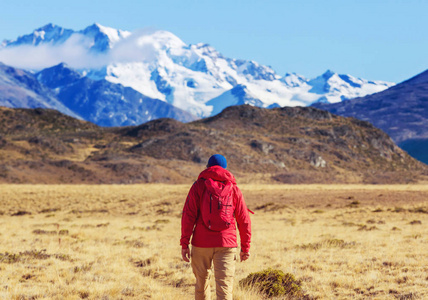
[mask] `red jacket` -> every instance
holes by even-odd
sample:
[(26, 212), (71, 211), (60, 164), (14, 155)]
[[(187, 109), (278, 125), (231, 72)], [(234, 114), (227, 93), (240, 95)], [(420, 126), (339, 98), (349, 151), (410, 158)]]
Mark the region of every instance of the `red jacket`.
[(241, 250), (249, 253), (251, 236), (251, 223), (248, 210), (241, 192), (237, 186), (234, 176), (227, 170), (219, 166), (213, 166), (202, 171), (197, 180), (192, 186), (188, 194), (183, 210), (181, 225), (181, 238), (180, 243), (183, 248), (187, 248), (192, 235), (192, 245), (199, 247), (238, 247), (236, 231), (236, 224), (232, 223), (230, 227), (222, 231), (213, 231), (207, 228), (200, 215), (200, 200), (205, 189), (205, 180), (210, 178), (217, 181), (229, 181), (233, 183), (233, 207), (232, 207), (240, 235), (241, 243)]

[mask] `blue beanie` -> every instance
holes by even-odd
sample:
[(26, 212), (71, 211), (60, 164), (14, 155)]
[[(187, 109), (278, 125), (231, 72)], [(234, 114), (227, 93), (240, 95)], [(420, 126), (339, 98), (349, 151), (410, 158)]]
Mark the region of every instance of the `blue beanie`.
[(225, 169), (227, 168), (227, 162), (226, 158), (222, 155), (218, 154), (215, 154), (211, 156), (208, 161), (208, 167), (214, 166), (217, 165)]

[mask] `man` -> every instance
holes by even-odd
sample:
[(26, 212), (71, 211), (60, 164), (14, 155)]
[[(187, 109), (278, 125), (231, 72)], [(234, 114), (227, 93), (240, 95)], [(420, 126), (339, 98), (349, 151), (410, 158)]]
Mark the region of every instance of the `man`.
[[(201, 172), (198, 178), (189, 191), (183, 210), (181, 225), (182, 233), (180, 243), (182, 247), (182, 257), (184, 261), (189, 262), (191, 257), (191, 267), (196, 278), (195, 291), (195, 299), (210, 299), (210, 292), (209, 281), (211, 265), (214, 264), (214, 272), (216, 284), (216, 291), (217, 299), (232, 300), (233, 284), (235, 269), (237, 242), (236, 227), (237, 223), (241, 241), (240, 261), (246, 261), (250, 255), (251, 223), (248, 210), (241, 192), (237, 186), (234, 176), (227, 169), (227, 162), (225, 157), (219, 154), (215, 154), (209, 158), (207, 168)], [(192, 250), (189, 249), (189, 242), (192, 235)]]

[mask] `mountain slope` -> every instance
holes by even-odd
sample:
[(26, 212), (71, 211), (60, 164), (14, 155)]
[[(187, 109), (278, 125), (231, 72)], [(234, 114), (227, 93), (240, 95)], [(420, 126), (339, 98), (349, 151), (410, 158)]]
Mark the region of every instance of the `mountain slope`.
[(426, 154), (428, 151), (427, 143), (428, 139), (428, 70), (414, 77), (382, 92), (340, 103), (332, 104), (314, 104), (314, 106), (344, 116), (350, 116), (370, 122), (390, 135), (395, 142), (406, 150), (413, 156), (427, 163)]
[(0, 107), (0, 182), (63, 183), (131, 183), (152, 182), (187, 183), (195, 179), (212, 153), (223, 153), (228, 160), (228, 168), (243, 182), (324, 183), (381, 183), (414, 182), (427, 179), (428, 167), (412, 158), (395, 145), (387, 135), (369, 123), (350, 118), (339, 117), (313, 108), (285, 108), (263, 109), (245, 105), (230, 107), (213, 117), (188, 123), (182, 123), (172, 119), (157, 119), (138, 126), (115, 128), (99, 127), (87, 122), (79, 121), (50, 110), (14, 110)]
[(5, 65), (0, 62), (0, 106), (15, 108), (49, 108), (58, 110), (66, 114), (77, 118), (81, 118), (80, 115), (75, 113), (59, 101), (51, 90), (42, 85), (32, 73)]
[[(225, 107), (239, 105), (247, 104), (259, 107), (263, 107), (263, 103), (262, 100), (252, 93), (246, 86), (242, 85), (237, 85), (237, 86), (217, 97), (207, 102), (206, 104), (209, 108), (211, 105), (213, 109), (210, 114), (212, 115), (216, 115), (222, 111)], [(280, 106), (276, 104), (272, 104), (269, 108)]]
[(45, 69), (36, 74), (38, 79), (46, 86), (54, 90), (58, 99), (66, 106), (87, 120), (101, 126), (118, 126), (137, 125), (148, 121), (154, 119), (165, 117), (173, 118), (183, 122), (187, 122), (197, 119), (194, 116), (169, 104), (159, 100), (149, 98), (130, 88), (104, 80), (94, 81), (69, 68), (64, 64)]

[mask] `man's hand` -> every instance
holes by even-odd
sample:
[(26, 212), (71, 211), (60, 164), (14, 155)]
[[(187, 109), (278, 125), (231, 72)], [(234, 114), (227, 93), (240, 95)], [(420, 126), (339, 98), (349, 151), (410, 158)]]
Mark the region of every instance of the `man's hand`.
[(240, 255), (240, 260), (241, 262), (246, 260), (250, 257), (250, 253), (248, 252), (242, 252), (241, 250)]
[(190, 262), (190, 249), (188, 248), (184, 248), (186, 249), (182, 249), (182, 259), (186, 262)]

